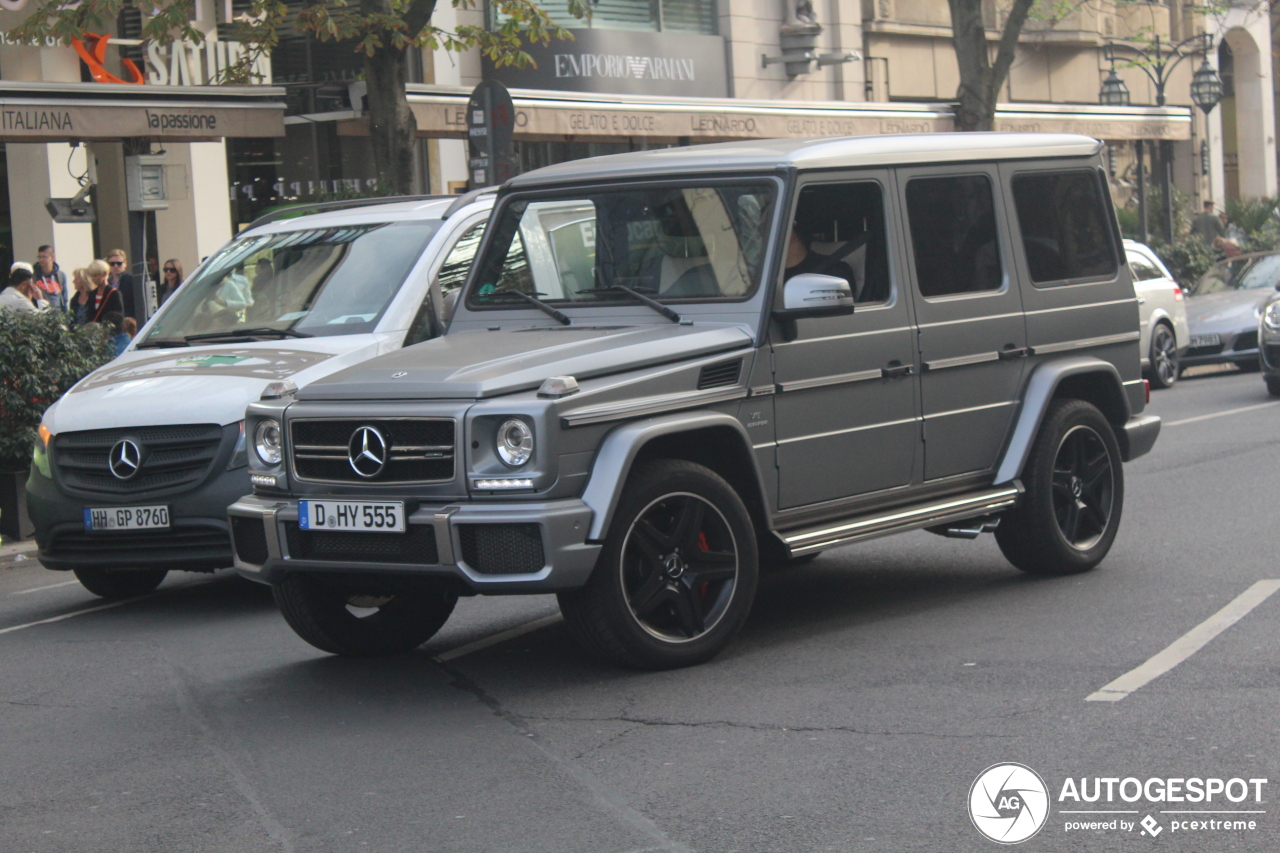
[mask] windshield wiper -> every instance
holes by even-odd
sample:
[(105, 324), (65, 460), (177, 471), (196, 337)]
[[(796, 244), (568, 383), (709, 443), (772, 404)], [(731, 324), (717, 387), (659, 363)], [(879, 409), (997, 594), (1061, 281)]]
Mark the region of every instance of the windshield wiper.
[(153, 348), (172, 348), (189, 346), (188, 342), (183, 339), (149, 339), (136, 345), (134, 349)]
[(671, 308), (637, 290), (621, 284), (615, 284), (607, 287), (586, 289), (577, 293), (598, 293), (619, 292), (627, 294), (646, 306), (676, 323), (682, 323), (681, 315)]
[(503, 290), (480, 295), (480, 298), (488, 299), (507, 296), (516, 297), (536, 307), (541, 311), (564, 325), (570, 325), (571, 321), (568, 316), (546, 303), (529, 294), (515, 290)]
[(250, 338), (276, 336), (287, 338), (309, 338), (313, 335), (289, 329), (278, 329), (266, 327), (259, 327), (189, 335), (185, 336), (184, 341), (189, 342), (212, 340), (224, 338)]

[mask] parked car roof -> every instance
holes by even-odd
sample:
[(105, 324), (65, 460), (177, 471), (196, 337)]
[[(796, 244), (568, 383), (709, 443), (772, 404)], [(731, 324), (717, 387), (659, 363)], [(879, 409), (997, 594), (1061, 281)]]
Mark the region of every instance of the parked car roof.
[(1102, 143), (1090, 137), (1072, 134), (978, 133), (933, 133), (853, 137), (828, 137), (813, 139), (778, 139), (710, 144), (601, 156), (549, 166), (513, 178), (507, 185), (515, 189), (541, 184), (632, 177), (688, 171), (702, 174), (792, 168), (858, 167), (985, 160), (1092, 156)]

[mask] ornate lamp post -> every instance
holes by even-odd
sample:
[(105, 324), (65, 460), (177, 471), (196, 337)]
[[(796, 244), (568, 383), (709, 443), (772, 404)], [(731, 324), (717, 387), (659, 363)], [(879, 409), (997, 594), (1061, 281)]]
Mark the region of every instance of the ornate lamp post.
[[(1201, 33), (1171, 45), (1162, 43), (1158, 34), (1149, 50), (1118, 42), (1108, 42), (1104, 49), (1104, 58), (1111, 63), (1111, 70), (1103, 84), (1099, 96), (1100, 103), (1113, 106), (1129, 105), (1129, 91), (1115, 70), (1116, 50), (1120, 49), (1134, 54), (1127, 65), (1141, 69), (1154, 85), (1156, 96), (1156, 106), (1165, 106), (1165, 88), (1173, 70), (1185, 59), (1192, 56), (1203, 56), (1202, 66), (1194, 73), (1191, 88), (1191, 99), (1207, 116), (1222, 98), (1222, 83), (1206, 56), (1213, 48), (1213, 37), (1207, 33)], [(1173, 241), (1173, 208), (1171, 192), (1172, 146), (1169, 140), (1160, 140), (1159, 173), (1164, 211), (1164, 237), (1167, 243)], [(1147, 224), (1145, 190), (1142, 168), (1143, 141), (1139, 140), (1137, 149), (1139, 172), (1139, 202), (1143, 242), (1147, 240)]]

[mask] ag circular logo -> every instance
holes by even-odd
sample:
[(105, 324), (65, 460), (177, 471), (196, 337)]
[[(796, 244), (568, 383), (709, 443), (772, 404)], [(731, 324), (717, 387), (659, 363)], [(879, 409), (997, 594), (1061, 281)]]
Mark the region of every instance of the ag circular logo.
[(992, 841), (1003, 844), (1018, 844), (1035, 836), (1045, 824), (1049, 813), (1049, 796), (1047, 787), (1040, 775), (1030, 768), (1016, 763), (999, 763), (988, 768), (976, 778), (970, 790), (968, 807), (971, 820), (979, 832)]

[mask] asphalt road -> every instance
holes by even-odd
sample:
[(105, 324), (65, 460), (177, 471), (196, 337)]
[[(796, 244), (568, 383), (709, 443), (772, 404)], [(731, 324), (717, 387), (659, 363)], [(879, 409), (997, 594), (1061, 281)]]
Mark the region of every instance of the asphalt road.
[[(612, 669), (585, 659), (557, 621), (485, 646), (486, 639), (556, 613), (552, 597), (463, 599), (448, 626), (420, 652), (393, 660), (353, 661), (324, 656), (295, 637), (276, 612), (268, 591), (231, 576), (174, 575), (152, 596), (108, 608), (72, 581), (28, 561), (0, 571), (0, 852), (513, 851), (997, 851), (969, 818), (970, 786), (989, 765), (1016, 761), (1037, 771), (1049, 789), (1044, 828), (1018, 848), (1029, 851), (1274, 851), (1280, 848), (1276, 741), (1280, 728), (1276, 623), (1280, 598), (1255, 582), (1280, 578), (1275, 506), (1280, 460), (1280, 403), (1270, 401), (1257, 374), (1190, 379), (1152, 398), (1166, 425), (1154, 452), (1127, 467), (1123, 530), (1104, 566), (1086, 576), (1032, 580), (1008, 566), (990, 536), (971, 542), (914, 533), (829, 552), (808, 566), (768, 575), (747, 628), (725, 655), (702, 667), (653, 675)], [(1128, 779), (1270, 779), (1238, 803), (1219, 793), (1211, 804), (1062, 800), (1065, 781)], [(1172, 646), (1160, 660), (1177, 664), (1113, 702), (1086, 699)], [(1067, 831), (1068, 822), (1140, 821), (1148, 815), (1154, 831), (1098, 828)], [(1191, 829), (1190, 820), (1255, 820), (1253, 830)], [(1034, 794), (1008, 814), (1035, 819)], [(1174, 815), (1183, 811), (1255, 811), (1249, 815)]]

